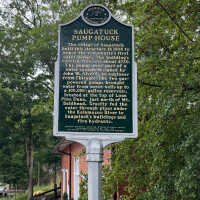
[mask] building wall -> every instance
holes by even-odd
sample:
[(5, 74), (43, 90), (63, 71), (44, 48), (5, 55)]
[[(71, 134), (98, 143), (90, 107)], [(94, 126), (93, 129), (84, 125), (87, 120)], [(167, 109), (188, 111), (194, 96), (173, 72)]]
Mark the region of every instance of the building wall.
[[(78, 143), (72, 143), (64, 149), (64, 152), (69, 154), (70, 152), (71, 154), (71, 190), (72, 198), (74, 198), (74, 166), (75, 158), (78, 157), (79, 159), (79, 166), (80, 172), (87, 173), (88, 173), (88, 165), (86, 159), (86, 155), (84, 152), (84, 146)], [(69, 176), (70, 164), (70, 156), (63, 153), (61, 162), (62, 169), (61, 188), (61, 190), (62, 194), (67, 191), (67, 184), (63, 184), (63, 181), (65, 181), (66, 183), (67, 178), (66, 169), (68, 170), (68, 174)], [(110, 150), (106, 149), (104, 149), (104, 160), (103, 165), (106, 164), (108, 164), (110, 161)], [(63, 179), (63, 175), (65, 175), (65, 178)], [(68, 179), (68, 184), (70, 181), (68, 177)], [(63, 185), (65, 185), (65, 188), (63, 188)], [(65, 170), (65, 173), (62, 172)]]

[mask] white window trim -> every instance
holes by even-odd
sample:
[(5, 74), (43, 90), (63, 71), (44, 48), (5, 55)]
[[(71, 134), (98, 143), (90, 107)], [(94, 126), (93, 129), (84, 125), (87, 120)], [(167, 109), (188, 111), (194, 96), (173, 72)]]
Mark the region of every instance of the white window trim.
[(78, 157), (75, 157), (74, 160), (74, 200), (78, 200), (79, 196), (79, 192), (80, 176), (80, 165), (79, 167), (80, 161)]

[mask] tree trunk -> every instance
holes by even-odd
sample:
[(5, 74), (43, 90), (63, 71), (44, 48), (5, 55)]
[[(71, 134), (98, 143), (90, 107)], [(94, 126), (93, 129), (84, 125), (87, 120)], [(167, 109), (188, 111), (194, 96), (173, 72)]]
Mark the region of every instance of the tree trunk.
[(40, 186), (40, 161), (38, 161), (38, 172), (37, 185)]
[(28, 110), (29, 114), (28, 118), (29, 122), (28, 123), (28, 133), (29, 133), (26, 139), (27, 160), (28, 176), (28, 189), (27, 187), (28, 193), (28, 200), (32, 200), (33, 194), (33, 163), (34, 155), (33, 157), (34, 150), (33, 137), (32, 130), (31, 113), (31, 109), (29, 108)]
[(33, 192), (33, 154), (34, 148), (32, 136), (32, 132), (29, 136), (28, 149), (28, 153), (27, 151), (28, 157), (27, 156), (28, 161), (28, 200), (32, 200)]

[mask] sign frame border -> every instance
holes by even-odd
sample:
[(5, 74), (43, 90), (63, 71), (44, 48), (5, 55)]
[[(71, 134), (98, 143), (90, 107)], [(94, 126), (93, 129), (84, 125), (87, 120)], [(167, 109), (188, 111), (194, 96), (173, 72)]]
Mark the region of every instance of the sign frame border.
[[(53, 123), (53, 135), (56, 136), (66, 137), (68, 140), (77, 141), (87, 140), (95, 138), (96, 139), (111, 141), (121, 141), (125, 139), (126, 138), (137, 138), (138, 134), (138, 120), (137, 99), (137, 65), (135, 61), (134, 60), (134, 29), (133, 25), (123, 23), (116, 19), (108, 9), (104, 6), (100, 4), (92, 4), (88, 6), (76, 17), (76, 18), (69, 22), (65, 24), (60, 24), (59, 26), (58, 37), (58, 55), (56, 63), (55, 61), (54, 82), (54, 102)], [(60, 41), (60, 35), (61, 27), (64, 26), (68, 25), (72, 23), (78, 19), (78, 18), (82, 17), (82, 20), (89, 25), (91, 25), (95, 27), (103, 26), (105, 24), (109, 23), (110, 19), (112, 18), (122, 25), (127, 26), (132, 28), (132, 82), (132, 121), (133, 129), (132, 133), (116, 133), (110, 132), (112, 133), (106, 132), (78, 132), (62, 131), (58, 131), (59, 109), (59, 92), (60, 84), (59, 86), (60, 65), (60, 52), (61, 48)], [(106, 20), (106, 22), (102, 24), (98, 25), (94, 25), (87, 22), (85, 20), (83, 16), (83, 12), (87, 9), (93, 6), (100, 6), (106, 9), (109, 13), (109, 20)]]

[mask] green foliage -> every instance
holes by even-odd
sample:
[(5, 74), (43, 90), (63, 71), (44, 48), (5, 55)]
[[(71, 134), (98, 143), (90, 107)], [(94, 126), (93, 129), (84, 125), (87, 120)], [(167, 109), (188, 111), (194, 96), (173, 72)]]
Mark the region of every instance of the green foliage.
[[(15, 196), (9, 197), (10, 200), (27, 200), (28, 193), (26, 192), (23, 194), (16, 194), (16, 199)], [(5, 198), (1, 198), (1, 200), (8, 200), (8, 197), (3, 197)]]
[(27, 192), (24, 194), (20, 194), (16, 196), (16, 200), (27, 200), (27, 196), (28, 196)]
[(66, 191), (63, 195), (62, 199), (64, 200), (68, 200), (68, 195)]
[[(103, 172), (102, 179), (102, 200), (112, 200), (112, 195), (117, 191), (116, 188), (116, 184), (113, 184), (113, 180), (111, 180), (111, 176), (112, 170), (110, 169), (110, 165), (105, 165), (107, 166), (103, 166), (102, 174)], [(87, 200), (88, 198), (88, 174), (81, 172), (80, 192), (80, 195), (78, 200)]]
[[(52, 170), (56, 157), (52, 155), (52, 150), (57, 140), (52, 135), (52, 121), (53, 83), (54, 63), (56, 59), (57, 45), (57, 23), (47, 16), (52, 12), (49, 7), (45, 14), (45, 7), (49, 5), (42, 2), (34, 4), (28, 1), (13, 1), (7, 3), (7, 6), (0, 13), (2, 31), (0, 35), (1, 39), (0, 66), (0, 105), (2, 114), (0, 117), (0, 147), (0, 157), (1, 155), (0, 172), (4, 181), (11, 184), (16, 184), (19, 186), (26, 186), (28, 181), (28, 171), (30, 168), (30, 146), (33, 145), (33, 157), (35, 158), (33, 174), (34, 182), (36, 182), (38, 173), (37, 164), (39, 161), (41, 170), (47, 169), (42, 174), (49, 174)], [(6, 8), (13, 10), (16, 14), (12, 16), (12, 12), (7, 12)]]
[(85, 173), (81, 172), (81, 177), (80, 188), (80, 192), (79, 190), (80, 195), (78, 200), (87, 200), (88, 198), (88, 175)]
[(0, 86), (0, 102), (2, 114), (0, 118), (0, 125), (1, 123), (0, 130), (0, 144), (1, 148), (0, 155), (1, 158), (0, 167), (2, 169), (1, 178), (3, 182), (15, 184), (22, 183), (22, 186), (26, 181), (26, 175), (27, 171), (25, 165), (26, 165), (25, 160), (25, 155), (24, 150), (22, 146), (16, 146), (16, 144), (24, 143), (24, 139), (13, 134), (15, 132), (19, 134), (21, 130), (20, 123), (20, 108), (19, 104), (21, 94), (17, 92), (12, 92), (11, 90), (2, 88)]
[(200, 124), (199, 106), (200, 88), (199, 76), (200, 72), (199, 49), (199, 22), (195, 20), (199, 14), (197, 7), (198, 1), (176, 1), (172, 0), (166, 1), (162, 0), (158, 1), (128, 1), (122, 5), (115, 4), (115, 8), (126, 14), (128, 22), (135, 26), (135, 57), (138, 64), (138, 99), (139, 137), (135, 140), (127, 140), (122, 143), (113, 146), (114, 150), (112, 160), (112, 171), (110, 174), (114, 183), (125, 183), (129, 198), (135, 198), (138, 200), (154, 200), (158, 199), (167, 200), (194, 200), (199, 199), (199, 169), (200, 171), (199, 158), (200, 149), (199, 142), (200, 136), (199, 132)]
[[(36, 182), (37, 162), (41, 163), (42, 168), (51, 168), (56, 158), (52, 156), (51, 152), (57, 140), (52, 136), (53, 75), (57, 49), (57, 34), (58, 24), (66, 23), (76, 17), (84, 7), (90, 3), (101, 3), (108, 6), (111, 10), (128, 23), (134, 24), (135, 30), (135, 59), (138, 64), (138, 101), (139, 137), (134, 140), (130, 139), (112, 146), (112, 166), (104, 166), (103, 187), (103, 198), (108, 200), (121, 184), (130, 195), (123, 195), (120, 199), (155, 200), (198, 200), (200, 191), (199, 180), (200, 160), (200, 121), (200, 84), (199, 80), (200, 68), (199, 50), (200, 52), (199, 22), (200, 14), (198, 0), (184, 0), (180, 1), (172, 0), (151, 0), (147, 1), (137, 0), (118, 1), (114, 0), (106, 1), (84, 1), (70, 5), (65, 1), (38, 1), (34, 4), (30, 1), (19, 1), (13, 0), (8, 3), (8, 10), (1, 10), (0, 39), (0, 108), (1, 112), (0, 119), (0, 173), (6, 182), (21, 185), (27, 185), (27, 175), (28, 169), (26, 165), (27, 151), (27, 138), (32, 134), (35, 161), (33, 174)], [(87, 198), (86, 178), (81, 184), (81, 198)]]

